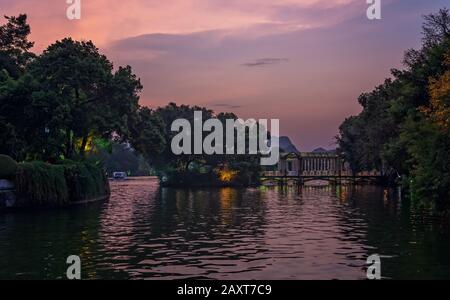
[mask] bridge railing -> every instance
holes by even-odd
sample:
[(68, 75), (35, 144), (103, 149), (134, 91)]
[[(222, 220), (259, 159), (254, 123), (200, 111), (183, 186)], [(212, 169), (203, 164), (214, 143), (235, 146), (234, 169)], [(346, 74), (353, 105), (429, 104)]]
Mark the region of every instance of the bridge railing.
[(262, 174), (263, 177), (283, 177), (284, 175), (284, 173), (280, 171), (263, 171)]
[(339, 172), (338, 171), (326, 170), (309, 170), (307, 171), (305, 170), (300, 173), (300, 175), (305, 177), (324, 176), (324, 177), (326, 176), (330, 177), (339, 176)]
[(350, 170), (304, 170), (300, 171), (296, 170), (292, 171), (281, 171), (278, 170), (274, 171), (263, 171), (261, 174), (262, 177), (354, 177), (352, 176), (361, 177), (381, 177), (382, 173), (379, 171), (365, 171), (355, 174)]

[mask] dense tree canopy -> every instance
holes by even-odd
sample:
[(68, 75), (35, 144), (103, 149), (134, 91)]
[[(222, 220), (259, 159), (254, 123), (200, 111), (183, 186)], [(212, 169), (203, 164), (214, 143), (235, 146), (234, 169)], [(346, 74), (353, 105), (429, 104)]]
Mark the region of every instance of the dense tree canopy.
[(31, 75), (39, 84), (39, 90), (32, 94), (32, 102), (42, 115), (38, 118), (52, 137), (58, 136), (63, 147), (62, 152), (66, 157), (72, 157), (75, 153), (84, 154), (90, 136), (109, 138), (113, 132), (120, 135), (128, 133), (127, 116), (135, 114), (138, 109), (139, 93), (142, 87), (139, 81), (132, 72), (130, 67), (119, 67), (117, 71), (113, 71), (113, 65), (107, 58), (99, 53), (97, 48), (90, 42), (77, 42), (70, 39), (64, 39), (53, 44), (29, 66), (28, 70)]
[(0, 69), (6, 69), (12, 77), (17, 78), (26, 65), (34, 56), (30, 51), (34, 44), (34, 43), (28, 40), (28, 36), (31, 32), (30, 27), (27, 22), (27, 15), (22, 14), (17, 17), (5, 17), (8, 22), (0, 27)]
[[(101, 139), (109, 140), (115, 138), (126, 141), (136, 137), (136, 127), (142, 126), (142, 116), (146, 110), (139, 107), (139, 94), (142, 88), (140, 81), (128, 66), (114, 69), (113, 65), (95, 46), (92, 42), (77, 41), (67, 38), (50, 45), (41, 55), (36, 56), (29, 52), (34, 43), (28, 41), (30, 28), (26, 21), (26, 14), (18, 17), (6, 17), (7, 23), (0, 27), (0, 113), (1, 138), (4, 142), (0, 146), (0, 152), (5, 153), (19, 160), (30, 159), (56, 160), (62, 157), (68, 158), (81, 157)], [(159, 147), (161, 139), (155, 130), (141, 128), (137, 131), (155, 143), (155, 149)], [(158, 125), (150, 120), (149, 127)]]
[(442, 9), (438, 13), (426, 16), (423, 28), (423, 47), (419, 50), (407, 50), (404, 60), (405, 70), (392, 70), (393, 78), (387, 80), (373, 91), (360, 96), (359, 101), (364, 110), (357, 116), (350, 117), (341, 125), (338, 140), (342, 152), (354, 170), (381, 169), (393, 179), (402, 177), (404, 182), (411, 186), (417, 194), (443, 202), (450, 203), (450, 137), (448, 127), (450, 101), (449, 100), (450, 14), (448, 9)]

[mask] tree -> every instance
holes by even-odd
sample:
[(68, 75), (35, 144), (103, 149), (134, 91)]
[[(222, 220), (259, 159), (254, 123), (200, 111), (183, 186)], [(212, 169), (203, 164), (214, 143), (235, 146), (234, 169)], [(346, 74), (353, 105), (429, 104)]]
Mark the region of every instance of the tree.
[(422, 27), (423, 31), (423, 38), (425, 46), (430, 47), (434, 46), (441, 43), (446, 39), (450, 39), (450, 13), (448, 8), (440, 9), (437, 14), (430, 14), (423, 17), (425, 21)]
[(385, 166), (383, 154), (384, 146), (387, 141), (398, 133), (398, 129), (395, 124), (389, 112), (390, 105), (395, 92), (396, 84), (388, 78), (384, 83), (371, 92), (362, 94), (358, 100), (363, 109), (360, 115), (346, 119), (340, 127), (340, 134), (337, 139), (340, 146), (341, 151), (354, 172), (377, 169), (382, 170)]
[[(422, 107), (421, 110), (424, 113), (435, 123), (441, 128), (443, 132), (450, 132), (450, 71), (447, 71), (440, 77), (436, 79), (432, 78), (430, 81), (429, 91), (431, 98), (429, 106)], [(450, 68), (450, 49), (449, 54), (446, 61), (448, 67)]]
[[(245, 185), (251, 182), (257, 182), (260, 170), (259, 157), (255, 155), (226, 155), (216, 154), (212, 155), (202, 154), (190, 154), (176, 155), (172, 152), (171, 145), (172, 140), (178, 133), (171, 130), (172, 123), (178, 119), (184, 119), (188, 120), (193, 128), (195, 111), (202, 111), (203, 122), (209, 119), (216, 118), (222, 122), (225, 136), (226, 119), (231, 119), (236, 120), (237, 116), (230, 113), (222, 113), (216, 114), (211, 110), (198, 106), (178, 105), (173, 102), (164, 107), (161, 107), (153, 111), (144, 108), (140, 110), (138, 121), (136, 123), (136, 130), (132, 129), (132, 145), (140, 152), (146, 154), (145, 157), (149, 157), (152, 164), (163, 178), (170, 178), (170, 184), (176, 184), (209, 185), (220, 184), (220, 172), (226, 170), (229, 174), (233, 174), (233, 184), (238, 183)], [(153, 131), (162, 126), (161, 134), (164, 147), (160, 147), (160, 138)], [(152, 124), (149, 129), (143, 130), (148, 124)], [(146, 153), (154, 153), (150, 156)], [(204, 139), (208, 134), (204, 134)], [(193, 134), (190, 138), (194, 139)]]
[(60, 141), (60, 151), (65, 157), (70, 158), (77, 154), (83, 156), (90, 136), (109, 138), (112, 134), (123, 135), (128, 135), (128, 116), (134, 115), (138, 110), (139, 93), (142, 88), (140, 81), (132, 72), (131, 67), (120, 67), (114, 73), (112, 64), (105, 56), (100, 54), (98, 50), (92, 42), (80, 42), (67, 38), (50, 45), (43, 53), (32, 62), (27, 70), (39, 84), (39, 90), (32, 93), (33, 105), (41, 121), (38, 127), (47, 132), (52, 137)]
[[(27, 40), (30, 33), (30, 28), (27, 23), (27, 15), (20, 15), (17, 17), (6, 17), (7, 23), (0, 26), (0, 139), (2, 142), (0, 145), (0, 153), (5, 153), (10, 155), (17, 159), (23, 158), (25, 150), (25, 139), (21, 132), (24, 126), (19, 126), (19, 121), (25, 119), (24, 110), (24, 105), (29, 103), (29, 95), (25, 95), (24, 91), (20, 83), (17, 81), (22, 74), (27, 64), (35, 56), (30, 51), (34, 43)], [(13, 92), (16, 92), (17, 97), (13, 97)]]
[(138, 106), (139, 97), (142, 87), (140, 81), (129, 66), (114, 69), (112, 64), (95, 46), (92, 42), (77, 41), (67, 38), (50, 45), (41, 55), (36, 56), (29, 51), (34, 44), (27, 39), (31, 31), (25, 14), (17, 17), (6, 17), (8, 23), (0, 27), (0, 135), (1, 141), (0, 152), (10, 155), (19, 160), (58, 160), (62, 157), (71, 158), (84, 157), (86, 152), (103, 148), (113, 140), (125, 143), (131, 142), (148, 158), (152, 158), (163, 151), (165, 141), (160, 133), (164, 131), (163, 122), (152, 110)]
[(146, 160), (151, 162), (155, 165), (158, 164), (159, 158), (160, 156), (166, 148), (166, 144), (167, 142), (164, 135), (165, 126), (163, 120), (153, 111), (146, 107), (141, 107), (130, 123), (130, 135), (128, 140), (137, 151), (143, 155)]
[(26, 158), (31, 144), (41, 144), (43, 132), (38, 132), (35, 126), (35, 122), (39, 116), (34, 110), (32, 104), (32, 99), (31, 94), (36, 88), (35, 83), (30, 76), (22, 76), (17, 80), (12, 78), (4, 69), (0, 74), (0, 136), (2, 140), (0, 147), (0, 152), (11, 156), (17, 160), (22, 160)]
[(392, 70), (393, 79), (386, 80), (384, 84), (369, 93), (360, 96), (359, 101), (363, 109), (359, 115), (349, 118), (341, 125), (338, 140), (340, 148), (354, 169), (358, 170), (382, 166), (384, 170), (397, 176), (401, 175), (404, 183), (412, 183), (413, 190), (422, 196), (436, 200), (448, 199), (450, 188), (449, 156), (450, 150), (449, 120), (450, 114), (450, 72), (449, 68), (450, 42), (450, 15), (448, 9), (441, 9), (438, 13), (425, 16), (423, 27), (423, 47), (418, 50), (407, 50), (404, 59), (405, 70)]
[(30, 60), (35, 56), (30, 50), (33, 46), (34, 42), (29, 41), (28, 37), (31, 32), (29, 24), (27, 22), (27, 14), (21, 14), (17, 17), (11, 16), (12, 17), (5, 16), (7, 23), (1, 26), (0, 27), (0, 69), (6, 69), (13, 77), (17, 78), (19, 74), (25, 67)]
[(351, 168), (354, 173), (361, 171), (363, 168), (359, 159), (361, 144), (363, 140), (363, 131), (364, 129), (361, 123), (361, 119), (356, 116), (347, 118), (339, 127), (340, 133), (337, 137), (339, 148), (340, 153), (350, 165)]
[(147, 160), (137, 151), (130, 146), (130, 144), (126, 143), (121, 144), (113, 142), (112, 144), (111, 151), (107, 151), (102, 149), (94, 152), (90, 152), (88, 155), (89, 160), (100, 161), (110, 176), (115, 172), (120, 171), (127, 172), (131, 176), (149, 176), (151, 171), (150, 167)]
[(176, 103), (169, 103), (167, 106), (156, 109), (155, 113), (162, 121), (164, 125), (163, 136), (165, 140), (164, 143), (166, 146), (165, 150), (160, 154), (156, 163), (159, 169), (163, 169), (167, 166), (176, 170), (185, 171), (188, 167), (190, 162), (196, 160), (203, 160), (203, 155), (186, 155), (178, 156), (173, 153), (170, 146), (172, 139), (178, 134), (171, 130), (172, 123), (177, 119), (186, 119), (191, 123), (191, 127), (193, 128), (194, 116), (194, 111), (202, 111), (203, 121), (213, 117), (213, 111), (207, 109), (202, 107), (183, 105), (178, 106)]

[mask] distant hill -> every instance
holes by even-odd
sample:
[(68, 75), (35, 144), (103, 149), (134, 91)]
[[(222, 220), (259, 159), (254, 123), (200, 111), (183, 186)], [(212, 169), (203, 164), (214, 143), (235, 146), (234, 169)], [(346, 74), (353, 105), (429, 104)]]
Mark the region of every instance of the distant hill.
[(279, 143), (281, 152), (288, 153), (300, 153), (298, 149), (296, 147), (291, 141), (289, 137), (285, 136), (283, 136), (279, 138)]
[(313, 153), (333, 153), (337, 151), (335, 150), (329, 150), (322, 148), (318, 148), (314, 150), (313, 149)]
[[(279, 144), (280, 152), (283, 153), (300, 153), (300, 152), (297, 148), (292, 142), (289, 137), (285, 136), (281, 136), (279, 139)], [(312, 151), (314, 153), (336, 153), (336, 149), (330, 150), (328, 150), (324, 148), (320, 147)]]

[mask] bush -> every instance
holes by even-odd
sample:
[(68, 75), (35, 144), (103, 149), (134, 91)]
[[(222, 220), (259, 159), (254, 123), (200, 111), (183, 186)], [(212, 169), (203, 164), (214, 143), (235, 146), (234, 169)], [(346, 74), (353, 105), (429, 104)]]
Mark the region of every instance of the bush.
[(16, 172), (17, 168), (17, 162), (12, 159), (11, 157), (4, 155), (0, 155), (0, 179), (9, 179), (13, 178)]
[(63, 164), (53, 165), (41, 162), (32, 162), (19, 164), (16, 177), (16, 189), (19, 201), (21, 206), (61, 206), (66, 205), (72, 202), (88, 200), (109, 195), (109, 184), (102, 168), (88, 163), (77, 163), (70, 161), (65, 161)]
[(18, 165), (18, 168), (15, 182), (20, 206), (42, 206), (44, 205), (59, 206), (69, 203), (69, 192), (65, 177), (64, 166), (52, 165), (41, 162), (32, 162), (28, 163), (22, 163)]
[(89, 163), (65, 163), (65, 175), (70, 192), (71, 201), (81, 201), (108, 195), (110, 194), (108, 180), (102, 168), (93, 165)]

